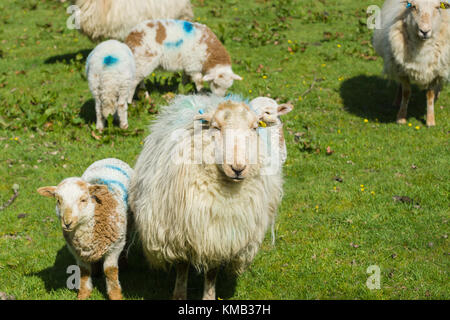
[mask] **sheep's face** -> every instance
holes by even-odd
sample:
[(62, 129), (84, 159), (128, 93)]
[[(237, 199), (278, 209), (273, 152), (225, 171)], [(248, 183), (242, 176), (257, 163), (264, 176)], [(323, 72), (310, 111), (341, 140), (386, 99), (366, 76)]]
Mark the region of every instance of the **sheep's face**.
[(242, 80), (242, 78), (233, 72), (230, 66), (222, 66), (220, 67), (216, 67), (211, 70), (204, 76), (203, 80), (209, 82), (210, 82), (210, 86), (211, 90), (215, 95), (220, 96), (225, 96), (227, 89), (232, 86), (234, 80)]
[(406, 21), (410, 35), (424, 41), (432, 38), (435, 33), (439, 33), (442, 21), (442, 10), (446, 10), (441, 7), (441, 1), (435, 0), (413, 0), (407, 2), (407, 12)]
[(269, 124), (281, 124), (280, 116), (288, 113), (293, 110), (293, 105), (288, 103), (279, 105), (275, 100), (269, 98), (263, 97), (258, 97), (251, 101), (250, 104), (262, 121), (263, 121)]
[(55, 198), (57, 202), (56, 208), (56, 212), (60, 220), (61, 226), (64, 231), (69, 232), (73, 231), (75, 228), (93, 215), (95, 205), (91, 199), (89, 189), (93, 187), (79, 178), (69, 178), (62, 181), (58, 186), (42, 187), (37, 190), (39, 194), (48, 197)]
[(257, 146), (258, 136), (256, 131), (258, 127), (258, 117), (250, 109), (246, 104), (228, 101), (221, 104), (213, 114), (204, 114), (196, 118), (206, 121), (213, 132), (215, 143), (215, 154), (220, 156), (216, 164), (219, 170), (229, 179), (236, 182), (241, 181), (257, 172), (258, 162)]

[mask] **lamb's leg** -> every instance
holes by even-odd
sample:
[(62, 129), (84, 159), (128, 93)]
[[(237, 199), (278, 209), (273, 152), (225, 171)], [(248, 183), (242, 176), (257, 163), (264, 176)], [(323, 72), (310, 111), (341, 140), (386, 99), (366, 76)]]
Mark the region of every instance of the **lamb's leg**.
[(176, 273), (177, 273), (176, 277), (175, 288), (173, 294), (173, 300), (186, 300), (187, 298), (187, 284), (189, 267), (189, 263), (183, 263), (185, 262), (181, 263), (176, 264)]
[(200, 92), (203, 88), (203, 75), (200, 73), (195, 73), (190, 75), (193, 82), (195, 83), (197, 91)]
[(101, 106), (101, 102), (99, 97), (96, 97), (95, 100), (96, 121), (96, 128), (101, 132), (103, 131), (104, 127), (104, 120), (102, 115)]
[(393, 101), (393, 106), (399, 108), (400, 108), (402, 100), (402, 86), (403, 85), (399, 84), (394, 102)]
[(121, 129), (128, 129), (127, 111), (128, 107), (126, 100), (126, 97), (128, 93), (128, 88), (124, 88), (120, 91), (119, 96), (120, 94), (118, 101), (118, 109), (117, 111), (119, 119)]
[(121, 286), (120, 285), (118, 273), (119, 273), (118, 262), (121, 250), (117, 250), (106, 257), (103, 265), (106, 278), (106, 282), (108, 295), (110, 300), (121, 300), (122, 298)]
[(400, 109), (397, 115), (397, 123), (400, 124), (406, 124), (407, 120), (406, 121), (407, 113), (407, 109), (409, 101), (411, 94), (411, 86), (408, 78), (403, 78), (401, 83), (402, 87), (402, 99)]
[(91, 270), (91, 265), (86, 263), (78, 262), (78, 264), (80, 268), (81, 273), (80, 282), (80, 287), (78, 293), (78, 300), (83, 300), (88, 299), (92, 291), (93, 285), (92, 287)]
[(428, 127), (435, 126), (435, 125), (434, 104), (436, 95), (436, 93), (434, 89), (429, 89), (427, 92), (427, 111), (426, 124)]
[(204, 283), (203, 300), (215, 300), (216, 296), (215, 287), (218, 270), (218, 268), (214, 268), (205, 272), (205, 279)]

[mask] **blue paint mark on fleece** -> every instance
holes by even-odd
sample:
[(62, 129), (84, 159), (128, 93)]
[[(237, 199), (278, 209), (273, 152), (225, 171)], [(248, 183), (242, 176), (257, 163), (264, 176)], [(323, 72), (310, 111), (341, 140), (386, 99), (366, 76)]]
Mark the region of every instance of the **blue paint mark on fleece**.
[(129, 180), (130, 178), (126, 171), (122, 169), (119, 167), (112, 165), (106, 165), (103, 167), (111, 169), (118, 171), (128, 178)]
[(112, 187), (113, 184), (118, 186), (123, 192), (123, 200), (127, 207), (128, 205), (128, 192), (126, 188), (121, 182), (114, 180), (100, 179), (94, 180), (96, 181), (94, 182), (98, 184), (106, 185), (109, 191), (113, 192), (114, 191)]
[(119, 59), (113, 56), (109, 55), (104, 58), (103, 63), (106, 66), (111, 66), (115, 64), (119, 61)]
[(183, 28), (186, 33), (190, 33), (192, 32), (194, 27), (192, 23), (187, 21), (184, 21), (183, 24)]
[(175, 42), (165, 42), (164, 45), (169, 48), (177, 48), (181, 46), (185, 40), (181, 39)]

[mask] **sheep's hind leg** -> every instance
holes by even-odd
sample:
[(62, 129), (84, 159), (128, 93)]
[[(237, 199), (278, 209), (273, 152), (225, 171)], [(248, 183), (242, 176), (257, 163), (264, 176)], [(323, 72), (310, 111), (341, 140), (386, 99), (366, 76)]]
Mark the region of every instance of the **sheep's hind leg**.
[(103, 131), (104, 127), (104, 120), (102, 115), (101, 106), (101, 102), (98, 96), (97, 98), (96, 96), (95, 101), (96, 120), (96, 128), (101, 132)]
[(394, 100), (392, 105), (395, 107), (400, 108), (402, 100), (402, 86), (400, 83), (397, 89), (395, 100)]
[(91, 270), (91, 265), (86, 263), (78, 262), (78, 264), (80, 268), (81, 273), (80, 278), (80, 287), (78, 293), (78, 297), (77, 295), (78, 300), (83, 300), (88, 299), (92, 291), (93, 285), (92, 287)]
[(176, 266), (176, 277), (175, 288), (173, 294), (173, 300), (186, 300), (187, 298), (187, 284), (189, 267), (189, 263), (183, 262), (182, 263), (178, 263)]
[(428, 127), (435, 126), (435, 125), (434, 104), (436, 95), (436, 93), (434, 89), (429, 89), (427, 92), (427, 111), (426, 124)]
[(218, 268), (214, 268), (205, 272), (205, 279), (204, 283), (203, 300), (215, 300), (216, 298), (216, 293), (215, 289), (216, 281), (218, 270)]
[(128, 129), (128, 115), (127, 111), (128, 107), (126, 99), (128, 91), (128, 89), (124, 87), (119, 94), (118, 105), (117, 113), (119, 118), (120, 126), (121, 129)]
[(104, 265), (103, 265), (106, 278), (106, 282), (108, 295), (110, 300), (122, 300), (122, 293), (118, 273), (119, 275), (118, 261), (121, 250), (116, 250), (119, 252), (114, 252), (109, 255), (105, 258)]
[(402, 97), (400, 109), (397, 115), (397, 123), (400, 124), (406, 124), (407, 120), (406, 121), (407, 114), (407, 110), (409, 101), (411, 94), (411, 87), (410, 83), (408, 79), (402, 79), (402, 85), (401, 83), (402, 89)]

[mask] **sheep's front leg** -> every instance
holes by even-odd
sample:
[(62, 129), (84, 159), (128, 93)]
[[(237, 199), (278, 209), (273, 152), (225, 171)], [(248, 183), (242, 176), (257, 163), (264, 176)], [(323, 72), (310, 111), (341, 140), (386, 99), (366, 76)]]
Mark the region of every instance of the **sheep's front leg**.
[(215, 300), (216, 296), (215, 286), (218, 270), (218, 268), (214, 268), (205, 272), (205, 279), (204, 283), (203, 300)]
[(177, 273), (176, 277), (175, 288), (173, 294), (173, 300), (186, 300), (187, 298), (187, 284), (189, 267), (189, 263), (182, 262), (184, 263), (178, 263), (176, 266), (176, 273)]
[(436, 94), (434, 89), (429, 89), (427, 92), (427, 111), (426, 124), (428, 127), (435, 126), (435, 123), (434, 106)]
[(103, 131), (104, 127), (104, 121), (101, 109), (101, 102), (99, 97), (96, 97), (95, 100), (96, 121), (96, 128), (101, 132)]
[(402, 97), (400, 109), (397, 115), (397, 123), (400, 124), (406, 124), (407, 120), (406, 121), (407, 114), (407, 110), (409, 101), (411, 94), (411, 86), (409, 81), (407, 78), (403, 78), (401, 83), (402, 89)]
[(106, 282), (108, 295), (110, 300), (122, 300), (122, 295), (121, 288), (118, 275), (119, 271), (118, 264), (118, 260), (120, 255), (120, 251), (116, 252), (113, 252), (105, 258), (104, 265), (103, 265), (106, 278)]
[(392, 105), (395, 107), (400, 108), (402, 100), (402, 86), (400, 83), (397, 89), (395, 100), (394, 100)]
[(203, 84), (203, 75), (200, 73), (195, 73), (191, 75), (191, 78), (193, 82), (194, 82), (196, 86), (196, 90), (199, 92), (203, 89), (204, 85)]
[(77, 295), (78, 300), (83, 300), (88, 299), (92, 291), (93, 285), (92, 287), (91, 270), (91, 265), (86, 263), (78, 262), (78, 264), (80, 268), (81, 273), (80, 282), (80, 287), (78, 293), (78, 297)]

